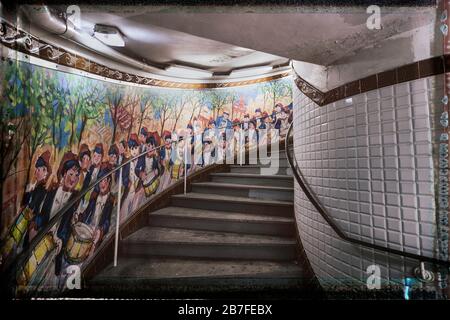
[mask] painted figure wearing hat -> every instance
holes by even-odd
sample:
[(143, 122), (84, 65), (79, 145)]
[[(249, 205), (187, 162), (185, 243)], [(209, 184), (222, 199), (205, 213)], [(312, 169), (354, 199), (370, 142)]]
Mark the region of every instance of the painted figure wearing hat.
[[(108, 152), (108, 163), (111, 169), (111, 170), (117, 168), (118, 166), (119, 152), (119, 148), (115, 145), (117, 144), (112, 144), (109, 149)], [(112, 176), (112, 183), (111, 181), (112, 187), (112, 193), (116, 194), (118, 192), (118, 188), (119, 184), (118, 183), (120, 171), (116, 171)]]
[(34, 175), (35, 182), (28, 186), (23, 198), (21, 213), (17, 217), (14, 222), (7, 235), (0, 245), (2, 261), (5, 261), (11, 254), (28, 247), (29, 241), (33, 236), (35, 228), (35, 217), (38, 213), (47, 193), (46, 184), (51, 173), (51, 167), (49, 162), (51, 155), (49, 151), (45, 151), (36, 159)]
[(94, 188), (94, 192), (90, 195), (89, 203), (85, 211), (79, 214), (74, 215), (73, 224), (80, 222), (90, 226), (94, 230), (93, 235), (93, 241), (94, 245), (91, 251), (100, 244), (105, 235), (108, 233), (111, 223), (111, 217), (113, 208), (115, 203), (115, 199), (111, 192), (112, 180), (110, 175), (108, 176), (112, 169), (111, 165), (104, 163), (101, 167), (99, 174), (99, 179), (106, 177)]
[[(57, 173), (59, 184), (51, 189), (47, 193), (40, 212), (36, 217), (36, 226), (38, 231), (45, 227), (52, 218), (68, 203), (69, 203), (75, 199), (79, 193), (75, 188), (78, 182), (81, 168), (77, 156), (71, 152), (68, 152), (64, 154)], [(64, 212), (57, 228), (56, 234), (53, 232), (53, 239), (57, 246), (57, 250), (55, 260), (55, 274), (59, 275), (61, 268), (62, 256), (63, 254), (62, 249), (67, 239), (65, 235), (64, 230), (70, 226), (70, 221), (77, 207), (77, 204), (76, 203)]]
[(138, 140), (141, 146), (146, 143), (145, 142), (145, 141), (148, 136), (148, 129), (146, 127), (142, 127), (139, 132)]
[[(123, 167), (123, 183), (125, 187), (124, 192), (121, 211), (121, 218), (125, 219), (124, 218), (134, 210), (135, 204), (134, 200), (136, 189), (138, 185), (139, 179), (139, 174), (137, 170), (136, 170), (138, 159), (135, 159)], [(130, 157), (133, 158), (140, 154), (140, 145), (139, 140), (137, 135), (133, 133), (130, 137), (128, 141), (128, 146), (130, 153)]]
[[(63, 155), (57, 174), (58, 180), (58, 184), (54, 186), (49, 190), (47, 192), (41, 209), (35, 220), (36, 222), (36, 228), (39, 230), (44, 227), (55, 214), (64, 207), (64, 205), (76, 197), (79, 192), (75, 190), (75, 188), (78, 182), (81, 168), (76, 155), (71, 152), (68, 152)], [(66, 211), (66, 214), (71, 214), (72, 210), (71, 208), (70, 210)]]
[[(175, 181), (184, 176), (185, 172), (185, 146), (188, 142), (189, 137), (185, 131), (184, 133), (179, 135), (177, 145), (172, 155), (172, 159), (173, 164), (170, 171), (171, 183)], [(190, 168), (190, 164), (186, 164), (186, 169)]]
[(142, 188), (146, 197), (149, 197), (157, 192), (160, 184), (160, 177), (163, 172), (163, 167), (160, 166), (160, 163), (157, 150), (155, 150), (157, 142), (154, 135), (149, 135), (146, 140), (147, 148), (148, 152), (143, 156), (139, 158), (136, 167), (136, 171), (140, 179), (139, 186), (137, 191), (141, 192)]
[(171, 180), (170, 169), (173, 164), (173, 160), (172, 158), (174, 151), (172, 144), (173, 139), (172, 134), (170, 131), (166, 130), (163, 133), (163, 141), (164, 145), (160, 150), (160, 161), (164, 169), (163, 177), (161, 178), (162, 180), (162, 186), (161, 188), (163, 189), (170, 184)]
[(258, 131), (256, 128), (256, 119), (253, 118), (253, 119), (249, 121), (248, 140), (249, 146), (252, 147), (256, 147), (258, 143)]
[(282, 137), (285, 136), (289, 127), (289, 123), (290, 111), (288, 107), (283, 107), (280, 113), (277, 117), (277, 119), (275, 123), (274, 128), (279, 130), (279, 134), (281, 138)]
[(258, 129), (264, 129), (260, 126), (264, 126), (264, 120), (262, 116), (262, 113), (260, 108), (256, 108), (258, 109), (255, 109), (255, 114), (253, 118), (255, 121), (257, 130)]
[(229, 119), (229, 114), (227, 111), (223, 111), (222, 115), (217, 118), (216, 123), (217, 128), (221, 130), (226, 129), (232, 129), (232, 123)]
[(171, 163), (172, 143), (172, 135), (170, 131), (166, 130), (163, 133), (164, 146), (165, 147), (161, 148), (160, 154), (160, 158), (162, 163), (166, 170), (170, 167)]
[(208, 126), (204, 131), (202, 135), (203, 153), (203, 166), (206, 166), (213, 163), (214, 161), (215, 154), (216, 148), (215, 149), (216, 143), (216, 130), (215, 121), (212, 119), (210, 119), (208, 125)]
[(76, 190), (81, 190), (83, 187), (85, 179), (88, 173), (88, 171), (91, 165), (91, 152), (87, 144), (82, 144), (80, 147), (78, 156), (81, 170), (80, 173), (80, 178), (78, 183), (76, 187)]
[(125, 140), (121, 140), (117, 145), (118, 155), (117, 163), (119, 166), (123, 163), (127, 161), (126, 152), (127, 147), (127, 143)]
[(87, 188), (90, 184), (95, 182), (97, 179), (97, 175), (98, 175), (103, 158), (104, 154), (103, 144), (98, 142), (95, 146), (94, 151), (93, 149), (92, 163), (88, 171), (83, 183), (83, 189)]

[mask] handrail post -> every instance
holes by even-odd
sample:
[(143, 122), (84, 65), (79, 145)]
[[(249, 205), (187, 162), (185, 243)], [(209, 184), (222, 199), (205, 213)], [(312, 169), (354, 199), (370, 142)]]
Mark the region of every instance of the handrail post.
[(187, 153), (188, 151), (187, 136), (185, 142), (184, 159), (185, 157), (184, 166), (184, 193), (186, 196), (187, 190)]
[[(239, 156), (240, 166), (244, 165), (243, 164), (243, 149), (242, 151), (243, 146), (242, 139), (243, 141), (242, 136), (242, 128), (240, 128), (239, 133)], [(245, 139), (244, 140), (245, 142)]]
[(118, 193), (117, 209), (116, 220), (115, 237), (114, 258), (114, 267), (117, 267), (118, 249), (119, 233), (120, 215), (121, 200), (122, 178), (122, 168), (124, 167), (121, 167), (119, 172)]

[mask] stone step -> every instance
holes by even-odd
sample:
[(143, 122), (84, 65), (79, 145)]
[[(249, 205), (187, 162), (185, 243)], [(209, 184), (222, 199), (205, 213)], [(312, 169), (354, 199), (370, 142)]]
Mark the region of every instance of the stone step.
[(131, 235), (122, 241), (119, 252), (122, 257), (149, 257), (156, 256), (189, 257), (215, 259), (234, 259), (257, 260), (278, 260), (293, 261), (296, 256), (296, 242), (294, 238), (276, 237), (274, 236), (252, 235), (223, 232), (190, 230), (188, 229), (166, 228), (148, 226), (141, 229)]
[(271, 200), (276, 200), (293, 201), (294, 192), (294, 188), (284, 187), (263, 186), (257, 185), (248, 185), (227, 183), (209, 182), (192, 183), (192, 192), (199, 193), (216, 194), (234, 196), (247, 197), (256, 199)]
[(178, 207), (167, 207), (148, 214), (148, 222), (149, 226), (179, 228), (184, 229), (229, 232), (248, 234), (272, 235), (295, 236), (295, 226), (293, 218), (271, 216), (242, 213), (235, 213), (223, 211), (215, 211)]
[(236, 173), (228, 172), (226, 173), (212, 173), (210, 176), (212, 181), (215, 182), (234, 184), (255, 185), (271, 186), (288, 187), (294, 187), (294, 178), (290, 175), (267, 175), (244, 173)]
[(254, 199), (243, 197), (230, 196), (214, 194), (192, 193), (173, 195), (171, 198), (171, 204), (174, 206), (201, 209), (234, 212), (244, 212), (250, 214), (252, 214), (293, 217), (293, 201), (268, 200)]
[(287, 167), (277, 166), (277, 170), (273, 169), (268, 165), (230, 165), (230, 172), (233, 173), (243, 173), (263, 175), (266, 174), (268, 169), (269, 169), (271, 173), (276, 172), (273, 174), (280, 175), (290, 175), (291, 170), (290, 167)]
[[(246, 159), (246, 161), (243, 161), (243, 165), (247, 164), (252, 165), (257, 164), (265, 166), (270, 166), (272, 162), (274, 166), (276, 161), (274, 159), (263, 157), (265, 158), (259, 158), (255, 160), (250, 161), (249, 159)], [(276, 166), (283, 167), (289, 167), (289, 164), (287, 159), (285, 158), (279, 158), (278, 161), (278, 165)], [(235, 161), (236, 166), (237, 165), (240, 165), (240, 163), (239, 159)]]
[[(87, 289), (95, 297), (141, 297), (152, 298), (173, 297), (180, 296), (184, 297), (209, 298), (222, 296), (247, 298), (252, 297), (262, 297), (269, 290), (271, 296), (290, 298), (296, 297), (311, 298), (313, 288), (311, 279), (302, 267), (293, 262), (256, 260), (252, 261), (228, 260), (218, 260), (187, 258), (152, 257), (144, 259), (140, 258), (119, 259), (116, 268), (111, 264), (94, 278), (87, 282)], [(301, 290), (305, 293), (300, 295)]]

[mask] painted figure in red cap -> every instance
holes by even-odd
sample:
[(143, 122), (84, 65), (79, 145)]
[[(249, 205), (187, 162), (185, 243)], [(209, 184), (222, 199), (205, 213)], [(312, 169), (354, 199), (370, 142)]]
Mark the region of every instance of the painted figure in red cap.
[(52, 170), (49, 162), (51, 155), (49, 151), (45, 151), (36, 159), (34, 175), (35, 182), (28, 185), (22, 201), (22, 210), (15, 220), (7, 235), (3, 240), (0, 246), (1, 251), (2, 261), (5, 261), (11, 254), (15, 255), (18, 250), (22, 250), (28, 248), (29, 240), (34, 236), (35, 230), (35, 216), (39, 213), (41, 205), (45, 198), (47, 191), (45, 187)]

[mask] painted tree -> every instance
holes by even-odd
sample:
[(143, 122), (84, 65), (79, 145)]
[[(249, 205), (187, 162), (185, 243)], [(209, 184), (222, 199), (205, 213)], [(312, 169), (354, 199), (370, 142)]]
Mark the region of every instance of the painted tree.
[(139, 111), (140, 107), (140, 94), (133, 88), (129, 90), (126, 90), (123, 105), (125, 109), (126, 109), (129, 116), (129, 120), (128, 127), (123, 129), (127, 129), (127, 139), (129, 139), (136, 121), (141, 117), (139, 116), (137, 111)]
[(53, 73), (49, 72), (46, 78), (46, 87), (45, 91), (47, 103), (46, 107), (42, 111), (45, 115), (46, 126), (49, 128), (49, 135), (46, 142), (53, 146), (57, 149), (61, 145), (60, 138), (61, 137), (60, 132), (64, 132), (64, 128), (59, 126), (64, 116), (64, 112), (63, 108), (64, 106), (63, 99), (65, 92), (62, 86), (60, 86), (59, 80), (57, 76)]
[[(16, 165), (20, 152), (26, 143), (29, 136), (29, 112), (27, 104), (28, 96), (28, 91), (26, 88), (26, 82), (29, 76), (28, 70), (18, 61), (8, 61), (1, 63), (2, 72), (0, 72), (1, 79), (0, 120), (0, 171), (0, 200), (3, 205), (3, 186), (8, 176), (14, 174), (16, 170), (12, 173), (11, 172)], [(4, 221), (0, 218), (0, 224)]]
[(85, 84), (85, 80), (74, 75), (66, 75), (67, 79), (69, 85), (63, 89), (65, 91), (61, 97), (63, 104), (64, 111), (65, 115), (65, 130), (69, 132), (68, 147), (72, 146), (75, 142), (77, 136), (76, 129), (77, 125), (80, 106), (83, 100), (83, 92)]
[(229, 101), (231, 105), (231, 121), (233, 121), (234, 117), (234, 105), (239, 99), (239, 95), (237, 91), (232, 89), (231, 89), (228, 91), (229, 95)]
[(145, 120), (151, 120), (152, 106), (152, 99), (154, 98), (152, 93), (146, 92), (141, 92), (139, 96), (139, 113), (138, 128), (137, 132), (140, 132), (141, 129)]
[(280, 99), (289, 95), (292, 95), (292, 87), (290, 83), (286, 81), (282, 80), (276, 80), (265, 83), (262, 86), (262, 90), (264, 90), (271, 99), (273, 103), (273, 107), (276, 103), (278, 103)]
[[(32, 165), (32, 161), (38, 148), (44, 144), (50, 133), (52, 120), (44, 110), (51, 107), (54, 92), (50, 91), (47, 86), (49, 78), (52, 76), (44, 70), (35, 68), (31, 66), (32, 69), (29, 75), (29, 79), (27, 84), (29, 92), (28, 98), (29, 112), (30, 129), (29, 134), (28, 153), (26, 177), (25, 181), (29, 181)], [(26, 190), (26, 184), (23, 189)]]
[(204, 107), (206, 102), (207, 96), (204, 91), (188, 91), (190, 92), (186, 93), (186, 98), (187, 102), (190, 106), (191, 113), (190, 115), (189, 122), (192, 122), (194, 116), (199, 117)]
[(78, 147), (80, 146), (85, 130), (90, 123), (95, 120), (101, 118), (104, 113), (106, 105), (105, 104), (105, 99), (106, 91), (101, 83), (93, 82), (84, 88), (83, 98), (78, 111), (79, 115), (80, 127), (78, 138)]
[(231, 101), (231, 97), (230, 93), (226, 90), (217, 89), (215, 90), (210, 90), (205, 92), (210, 103), (211, 108), (213, 112), (213, 118), (216, 119), (217, 117), (227, 104)]
[(112, 123), (112, 135), (111, 144), (115, 143), (116, 138), (117, 128), (119, 121), (119, 108), (122, 106), (124, 98), (124, 92), (122, 88), (118, 86), (112, 86), (108, 88), (106, 95), (106, 100)]
[[(181, 116), (183, 112), (184, 110), (185, 112), (185, 107), (189, 101), (188, 99), (188, 95), (186, 91), (178, 91), (174, 93), (173, 104), (174, 123), (173, 126), (172, 131), (175, 131), (176, 127)], [(189, 122), (191, 122), (191, 118)]]
[(153, 103), (154, 115), (155, 119), (159, 121), (160, 127), (160, 136), (162, 136), (165, 128), (166, 123), (171, 117), (173, 113), (173, 104), (175, 96), (167, 92), (160, 92), (154, 96)]

